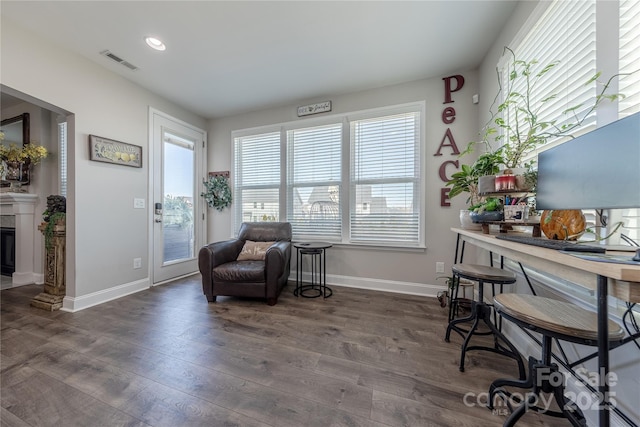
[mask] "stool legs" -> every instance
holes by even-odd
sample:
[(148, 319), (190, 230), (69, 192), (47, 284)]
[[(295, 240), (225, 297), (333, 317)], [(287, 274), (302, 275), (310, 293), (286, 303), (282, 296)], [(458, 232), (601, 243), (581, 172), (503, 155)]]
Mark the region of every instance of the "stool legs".
[[(502, 427), (512, 427), (529, 410), (545, 414), (550, 416), (567, 418), (574, 427), (586, 427), (586, 421), (580, 409), (576, 407), (574, 403), (564, 397), (564, 381), (560, 377), (557, 364), (551, 363), (551, 337), (543, 336), (542, 360), (537, 360), (533, 357), (529, 357), (529, 376), (523, 381), (504, 379), (495, 380), (490, 386), (488, 405), (489, 409), (494, 409), (495, 396), (501, 395), (512, 413)], [(542, 392), (552, 394), (561, 411), (550, 411), (548, 407), (537, 407)], [(514, 396), (503, 388), (507, 386), (532, 390), (526, 394), (524, 401)], [(514, 410), (511, 406), (511, 402), (522, 404)]]
[[(462, 346), (459, 370), (464, 373), (466, 352), (472, 350), (482, 350), (489, 351), (509, 357), (517, 361), (520, 379), (525, 379), (526, 375), (524, 364), (520, 355), (515, 347), (498, 329), (491, 321), (492, 310), (492, 306), (483, 302), (483, 293), (484, 283), (481, 279), (479, 282), (479, 301), (472, 302), (472, 308), (470, 316), (449, 322), (445, 337), (446, 342), (450, 342), (450, 336), (452, 329), (465, 338)], [(469, 346), (472, 335), (490, 335), (494, 336), (494, 347), (476, 346)], [(487, 325), (490, 330), (489, 332), (478, 332), (477, 329), (481, 320)], [(467, 322), (473, 321), (472, 325), (468, 332), (460, 328), (458, 324)], [(500, 344), (499, 340), (503, 342), (509, 348), (506, 348)], [(467, 332), (465, 337), (464, 332)]]
[[(491, 316), (493, 311), (491, 306), (485, 303), (477, 302), (475, 306), (476, 317), (472, 326), (464, 341), (462, 348), (459, 371), (464, 372), (464, 365), (466, 352), (472, 350), (483, 350), (492, 352), (512, 358), (517, 362), (519, 372), (519, 376), (522, 380), (526, 378), (526, 373), (522, 359), (518, 351), (515, 347), (496, 327), (491, 321)], [(489, 327), (490, 331), (494, 338), (494, 347), (478, 346), (468, 346), (471, 338), (474, 334), (478, 334), (476, 330), (480, 320), (481, 320)], [(501, 340), (509, 348), (506, 348), (500, 344)]]

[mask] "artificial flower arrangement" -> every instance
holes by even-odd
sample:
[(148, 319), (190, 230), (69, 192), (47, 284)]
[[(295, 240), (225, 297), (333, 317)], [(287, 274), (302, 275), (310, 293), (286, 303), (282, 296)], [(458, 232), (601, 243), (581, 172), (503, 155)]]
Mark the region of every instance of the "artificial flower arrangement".
[[(7, 162), (24, 162), (28, 160), (32, 165), (36, 165), (43, 159), (47, 157), (48, 153), (47, 149), (42, 146), (32, 142), (33, 143), (25, 144), (20, 148), (16, 143), (11, 143), (7, 146), (3, 144), (0, 144), (0, 159), (1, 159)], [(4, 133), (0, 131), (0, 141), (4, 140)]]

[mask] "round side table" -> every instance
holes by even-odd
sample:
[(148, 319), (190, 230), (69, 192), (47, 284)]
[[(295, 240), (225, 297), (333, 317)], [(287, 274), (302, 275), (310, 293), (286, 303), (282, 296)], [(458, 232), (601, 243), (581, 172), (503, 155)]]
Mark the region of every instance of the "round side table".
[[(326, 264), (325, 251), (333, 245), (326, 242), (298, 242), (293, 244), (297, 251), (296, 282), (296, 287), (294, 291), (294, 296), (301, 296), (307, 298), (316, 298), (321, 296), (326, 299), (332, 295), (332, 289), (326, 286)], [(302, 263), (304, 255), (311, 256), (311, 283), (307, 284), (303, 284), (303, 272)]]

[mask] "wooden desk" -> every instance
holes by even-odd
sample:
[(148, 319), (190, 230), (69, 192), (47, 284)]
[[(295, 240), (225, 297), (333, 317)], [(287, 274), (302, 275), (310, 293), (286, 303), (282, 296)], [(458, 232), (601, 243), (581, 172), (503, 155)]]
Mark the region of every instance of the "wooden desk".
[[(598, 389), (602, 396), (608, 396), (609, 388), (606, 380), (609, 370), (608, 313), (607, 297), (609, 293), (619, 299), (632, 302), (640, 302), (640, 265), (620, 264), (585, 260), (556, 250), (496, 239), (494, 235), (457, 228), (452, 228), (459, 238), (476, 246), (498, 254), (531, 267), (596, 291), (597, 301), (598, 331), (598, 359), (599, 371), (603, 373)], [(609, 427), (609, 409), (601, 408), (599, 412), (599, 427)], [(633, 253), (627, 253), (631, 257)]]

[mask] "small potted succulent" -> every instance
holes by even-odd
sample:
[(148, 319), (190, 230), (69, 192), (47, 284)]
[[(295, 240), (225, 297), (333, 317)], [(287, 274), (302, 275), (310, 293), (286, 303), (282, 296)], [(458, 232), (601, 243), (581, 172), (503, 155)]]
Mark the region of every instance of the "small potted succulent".
[(470, 208), (471, 212), (470, 216), (473, 222), (476, 223), (491, 221), (501, 221), (503, 218), (503, 205), (501, 199), (496, 197), (488, 197), (482, 202)]

